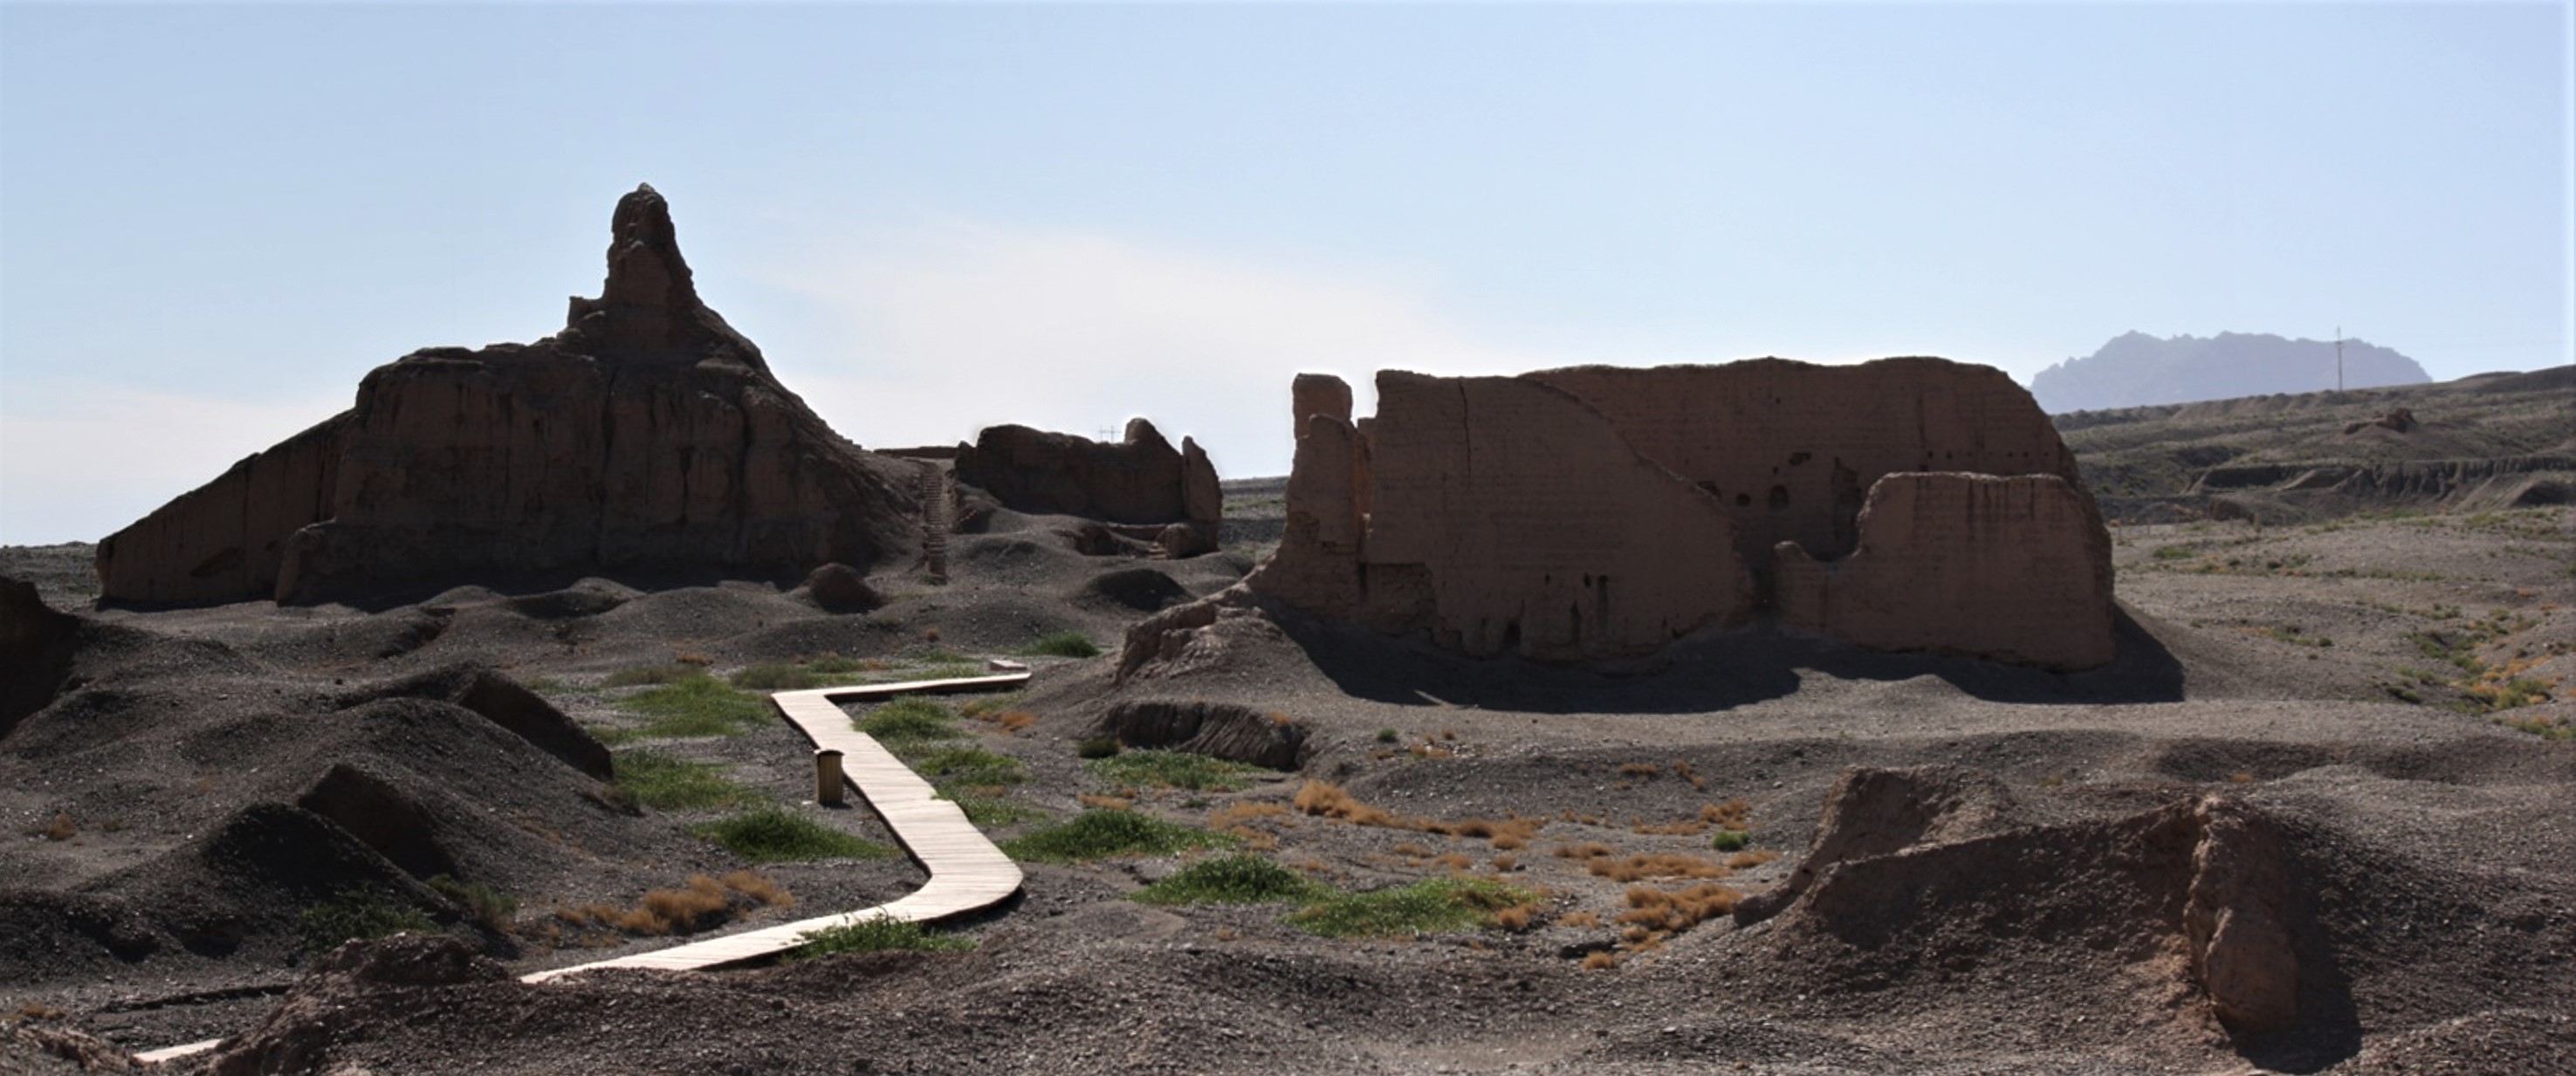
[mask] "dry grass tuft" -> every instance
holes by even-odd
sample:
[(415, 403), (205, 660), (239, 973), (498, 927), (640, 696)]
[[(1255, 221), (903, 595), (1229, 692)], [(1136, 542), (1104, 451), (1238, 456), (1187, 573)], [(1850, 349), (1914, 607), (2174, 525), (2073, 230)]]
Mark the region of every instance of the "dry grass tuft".
[(1751, 805), (1740, 797), (1721, 804), (1706, 804), (1700, 810), (1701, 820), (1713, 825), (1735, 830), (1750, 830)]
[(1536, 912), (1535, 905), (1519, 905), (1495, 911), (1489, 918), (1489, 922), (1494, 926), (1504, 930), (1516, 932), (1528, 929), (1531, 925)]
[(1468, 856), (1458, 853), (1447, 853), (1433, 858), (1432, 862), (1454, 871), (1465, 871), (1472, 865), (1472, 861)]
[(1659, 764), (1644, 762), (1631, 762), (1619, 766), (1616, 771), (1621, 776), (1632, 778), (1650, 780), (1660, 776), (1663, 771)]
[[(741, 911), (753, 907), (793, 907), (797, 899), (776, 882), (755, 872), (739, 869), (719, 879), (704, 874), (690, 876), (682, 887), (648, 891), (634, 908), (623, 909), (597, 902), (556, 910), (555, 918), (574, 928), (603, 928), (633, 935), (655, 936), (697, 933), (729, 922)], [(551, 942), (559, 937), (559, 931), (550, 926), (538, 936)]]
[(1616, 922), (1629, 924), (1628, 941), (1633, 946), (1661, 939), (1654, 936), (1682, 933), (1705, 921), (1730, 914), (1743, 894), (1729, 886), (1705, 883), (1681, 890), (1669, 891), (1646, 886), (1631, 886), (1624, 896), (1631, 910), (1618, 915)]
[(1559, 858), (1582, 860), (1588, 860), (1617, 855), (1616, 851), (1607, 845), (1592, 842), (1577, 844), (1559, 844), (1551, 854)]
[(1518, 861), (1515, 856), (1507, 855), (1494, 856), (1490, 861), (1491, 868), (1498, 872), (1509, 872), (1517, 869)]
[(1764, 864), (1780, 858), (1780, 853), (1770, 849), (1755, 849), (1737, 853), (1726, 860), (1726, 866), (1731, 869), (1743, 869)]
[(1695, 818), (1660, 824), (1651, 824), (1640, 822), (1630, 826), (1633, 832), (1643, 835), (1672, 836), (1683, 835), (1696, 835), (1706, 831), (1710, 824), (1705, 820)]
[(1601, 856), (1588, 859), (1585, 863), (1586, 869), (1593, 875), (1620, 882), (1630, 882), (1654, 878), (1727, 878), (1732, 872), (1723, 865), (1693, 856), (1664, 853), (1641, 853), (1623, 857)]
[(1357, 800), (1337, 785), (1310, 780), (1301, 787), (1293, 801), (1295, 808), (1309, 815), (1338, 819), (1357, 825), (1405, 829), (1414, 828), (1394, 814)]
[(54, 815), (39, 831), (44, 838), (50, 841), (59, 842), (68, 840), (76, 834), (77, 830), (74, 820), (67, 811), (61, 811)]
[(691, 877), (684, 887), (649, 891), (637, 907), (622, 914), (616, 923), (621, 929), (634, 933), (653, 935), (692, 933), (720, 924), (732, 917), (732, 902), (725, 887), (711, 876), (697, 875)]
[(1611, 953), (1605, 952), (1593, 952), (1585, 957), (1580, 966), (1586, 970), (1606, 970), (1614, 968), (1618, 965), (1619, 959)]
[(1037, 720), (1036, 715), (1022, 710), (1007, 710), (995, 713), (969, 713), (970, 717), (994, 725), (1004, 734), (1015, 734), (1035, 724)]
[(1088, 793), (1078, 795), (1079, 802), (1086, 808), (1123, 811), (1132, 808), (1134, 798)]
[(1217, 809), (1210, 814), (1208, 821), (1209, 829), (1225, 829), (1241, 825), (1255, 819), (1286, 815), (1290, 809), (1284, 804), (1265, 802), (1252, 803), (1236, 803)]
[(1394, 854), (1416, 858), (1429, 858), (1432, 854), (1430, 850), (1420, 845), (1408, 842), (1397, 845), (1390, 851)]
[(1599, 926), (1601, 921), (1597, 915), (1590, 911), (1576, 911), (1560, 916), (1557, 920), (1559, 925), (1571, 927), (1594, 927)]
[(1707, 784), (1706, 779), (1697, 774), (1691, 764), (1683, 760), (1676, 760), (1670, 764), (1671, 772), (1688, 782), (1696, 789), (1705, 789)]
[(782, 886), (763, 875), (749, 870), (736, 870), (725, 875), (721, 881), (726, 888), (750, 898), (764, 906), (787, 908), (795, 906), (797, 899)]

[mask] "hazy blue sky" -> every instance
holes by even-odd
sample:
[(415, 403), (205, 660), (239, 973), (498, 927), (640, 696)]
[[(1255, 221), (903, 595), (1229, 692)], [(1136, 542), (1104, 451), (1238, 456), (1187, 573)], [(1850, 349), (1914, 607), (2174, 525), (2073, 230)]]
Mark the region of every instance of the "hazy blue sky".
[(0, 3), (0, 543), (94, 539), (347, 403), (366, 370), (424, 346), (536, 339), (560, 327), (567, 295), (596, 293), (613, 201), (642, 180), (668, 195), (702, 292), (837, 429), (867, 446), (954, 441), (1004, 421), (1096, 434), (1137, 413), (1208, 445), (1225, 475), (1284, 473), (1288, 376), (1297, 370), (1511, 372), (1548, 365), (1938, 354), (2029, 374), (2124, 332), (2353, 334), (2416, 356), (2437, 378), (2570, 361), (2569, 7), (2564, 3), (873, 6), (850, 4), (109, 6)]

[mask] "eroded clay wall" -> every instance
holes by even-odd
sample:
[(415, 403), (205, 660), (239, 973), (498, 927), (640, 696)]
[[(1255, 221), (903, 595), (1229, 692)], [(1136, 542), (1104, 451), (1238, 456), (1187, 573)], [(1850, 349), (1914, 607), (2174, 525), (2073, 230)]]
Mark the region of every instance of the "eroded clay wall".
[(100, 542), (95, 559), (103, 594), (114, 600), (153, 604), (232, 601), (271, 596), (292, 537), (302, 527), (331, 516), (347, 416), (343, 413), (245, 459), (205, 485), (180, 496)]
[(1119, 444), (1014, 425), (987, 427), (972, 446), (960, 446), (956, 456), (957, 480), (985, 490), (1006, 505), (1019, 511), (1068, 514), (1120, 524), (1197, 523), (1213, 525), (1220, 520), (1222, 499), (1213, 467), (1195, 442), (1186, 438), (1178, 451), (1147, 419), (1131, 419)]
[[(1256, 579), (1254, 586), (1330, 616), (1345, 599), (1334, 558), (1357, 546), (1356, 618), (1384, 630), (1425, 630), (1443, 646), (1478, 657), (1510, 653), (1553, 659), (1603, 658), (1649, 652), (1696, 628), (1741, 622), (1751, 605), (1731, 523), (1714, 500), (1632, 450), (1609, 420), (1570, 395), (1533, 381), (1511, 378), (1439, 378), (1387, 371), (1378, 377), (1379, 410), (1367, 440), (1329, 413), (1310, 418), (1289, 490), (1290, 539), (1282, 542), (1281, 571)], [(1374, 509), (1362, 523), (1356, 508), (1364, 486)]]
[(1884, 476), (1871, 489), (1859, 521), (1859, 546), (1848, 558), (1820, 563), (1792, 544), (1781, 547), (1776, 563), (1778, 620), (1784, 629), (1828, 636), (1877, 649), (1957, 653), (2063, 670), (2100, 666), (2113, 658), (2112, 582), (2108, 539), (2096, 509), (2077, 487), (2054, 475), (1997, 476), (1956, 473), (1901, 473)]
[(2110, 660), (2112, 609), (2107, 535), (2062, 443), (2027, 394), (1997, 370), (1934, 359), (1897, 359), (1841, 368), (1766, 359), (1723, 367), (1573, 368), (1507, 378), (1442, 378), (1381, 372), (1377, 416), (1349, 422), (1347, 388), (1319, 375), (1300, 376), (1292, 398), (1300, 435), (1280, 551), (1249, 580), (1254, 589), (1305, 611), (1395, 634), (1425, 634), (1458, 653), (1576, 659), (1646, 653), (1695, 628), (1741, 624), (1776, 593), (1782, 624), (1882, 649), (1945, 651), (2073, 669)]
[(1939, 359), (1899, 358), (1846, 366), (1826, 366), (1778, 359), (1657, 368), (1577, 367), (1522, 375), (1569, 391), (1612, 418), (1631, 446), (1717, 496), (1739, 528), (1739, 554), (1759, 570), (1779, 541), (1793, 541), (1822, 560), (1841, 557), (1856, 546), (1855, 522), (1867, 492), (1880, 477), (1896, 472), (1955, 471), (1994, 474), (2048, 473), (2074, 480), (2073, 458), (2029, 394), (1998, 369)]

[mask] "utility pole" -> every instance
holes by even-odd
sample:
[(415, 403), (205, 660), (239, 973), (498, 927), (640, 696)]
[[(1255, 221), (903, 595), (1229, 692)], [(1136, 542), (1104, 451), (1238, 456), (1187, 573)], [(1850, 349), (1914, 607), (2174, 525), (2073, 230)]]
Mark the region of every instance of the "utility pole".
[(2337, 387), (2338, 394), (2344, 392), (2343, 335), (2338, 325), (2335, 345), (2336, 351), (2338, 380)]

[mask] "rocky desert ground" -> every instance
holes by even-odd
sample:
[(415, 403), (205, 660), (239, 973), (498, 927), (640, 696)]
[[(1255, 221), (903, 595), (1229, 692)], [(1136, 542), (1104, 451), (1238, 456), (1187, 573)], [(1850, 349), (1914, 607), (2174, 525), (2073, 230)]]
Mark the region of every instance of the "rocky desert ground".
[[(2108, 669), (2066, 676), (1743, 633), (1689, 639), (1656, 668), (1616, 675), (1445, 656), (1322, 624), (1292, 625), (1182, 682), (1134, 692), (1111, 683), (1111, 658), (1038, 658), (1035, 688), (958, 725), (1026, 778), (995, 790), (993, 834), (1007, 841), (1109, 802), (1227, 840), (1320, 885), (1361, 892), (1461, 876), (1499, 880), (1530, 902), (1462, 925), (1357, 938), (1314, 935), (1286, 903), (1155, 905), (1131, 898), (1215, 850), (1035, 864), (1017, 904), (951, 930), (971, 951), (851, 955), (705, 975), (614, 973), (534, 987), (500, 975), (668, 941), (610, 926), (572, 928), (566, 913), (748, 869), (814, 910), (889, 900), (918, 879), (898, 857), (753, 864), (688, 832), (737, 808), (635, 808), (565, 767), (493, 744), (407, 684), (460, 668), (493, 667), (593, 730), (638, 728), (632, 670), (840, 669), (874, 678), (1027, 648), (1066, 631), (1109, 645), (1144, 611), (1231, 584), (1250, 564), (1277, 482), (1230, 490), (1237, 551), (1178, 562), (1081, 555), (1071, 520), (1003, 514), (988, 534), (958, 536), (947, 583), (895, 575), (875, 611), (835, 615), (768, 584), (641, 590), (601, 581), (534, 595), (466, 588), (382, 611), (253, 603), (164, 612), (84, 611), (80, 703), (17, 719), (5, 744), (12, 1065), (69, 1070), (44, 1044), (70, 1031), (125, 1049), (252, 1034), (255, 1052), (224, 1071), (1688, 1071), (1863, 1072), (2562, 1071), (2575, 1052), (2571, 704), (2553, 697), (2576, 665), (2576, 515), (2564, 508), (2377, 516), (2286, 527), (2227, 521), (2117, 527), (2122, 659)], [(431, 811), (448, 869), (516, 901), (497, 923), (413, 882), (401, 886), (478, 960), (417, 985), (316, 974), (298, 912), (383, 868), (260, 809), (353, 762), (392, 775)], [(2299, 1015), (2272, 1035), (2232, 1036), (2190, 985), (2172, 915), (2179, 870), (2139, 819), (2214, 795), (2251, 806), (2276, 827), (2294, 878)], [(1655, 895), (1778, 886), (1808, 850), (1836, 779), (1852, 766), (1908, 769), (1979, 800), (1984, 847), (1908, 865), (1869, 894), (1751, 924)], [(1297, 763), (1174, 789), (1111, 774), (1079, 748), (1155, 701), (1294, 734)], [(647, 755), (706, 765), (745, 796), (881, 841), (866, 812), (815, 808), (801, 747), (781, 721), (750, 719), (714, 735), (612, 737), (622, 764)], [(82, 607), (89, 549), (10, 548), (7, 566), (58, 608)], [(791, 914), (738, 895), (724, 929)], [(233, 857), (292, 842), (277, 871), (244, 871)], [(1737, 853), (1710, 847), (1731, 822), (1750, 835)]]
[[(1997, 371), (1919, 359), (1836, 372), (1773, 360), (1714, 390), (1706, 368), (1644, 372), (1753, 414), (1833, 396), (1794, 383), (1898, 378), (1842, 449), (1701, 457), (1669, 391), (1586, 396), (1601, 367), (1477, 381), (1398, 376), (1371, 420), (1300, 379), (1298, 475), (1216, 484), (1206, 456), (1139, 425), (1117, 446), (1022, 430), (956, 448), (868, 454), (825, 427), (694, 294), (657, 194), (619, 203), (607, 287), (537, 344), (420, 351), (371, 374), (352, 410), (243, 463), (104, 542), (0, 550), (0, 1072), (132, 1071), (135, 1051), (222, 1039), (167, 1069), (221, 1073), (1436, 1073), (2562, 1073), (2576, 1068), (2576, 525), (2576, 390), (2564, 369), (2427, 386), (2058, 416), (2051, 424)], [(1033, 667), (1026, 690), (849, 705), (851, 719), (935, 783), (1027, 871), (1016, 898), (961, 921), (833, 935), (788, 958), (705, 972), (595, 971), (529, 985), (519, 975), (896, 899), (923, 881), (867, 807), (817, 804), (808, 744), (767, 704), (766, 691), (975, 673), (996, 657)], [(1809, 544), (1808, 591), (1756, 583), (1777, 538)], [(1504, 528), (1390, 497), (1503, 496)], [(1647, 529), (1670, 524), (1693, 562), (1661, 593)], [(1492, 402), (1536, 419), (1515, 438), (1462, 416)], [(1589, 471), (1523, 459), (1530, 445), (1582, 447)], [(1001, 493), (959, 479), (983, 466), (1024, 485)], [(1603, 556), (1621, 575), (1559, 576)]]

